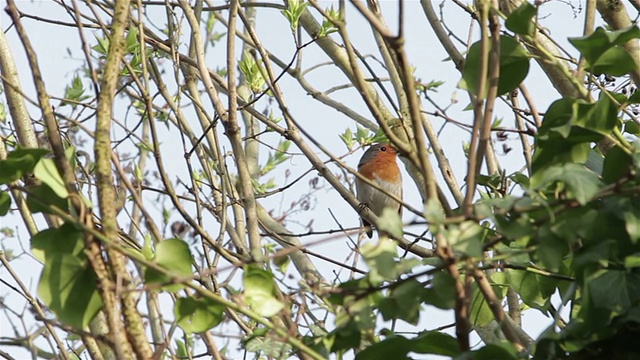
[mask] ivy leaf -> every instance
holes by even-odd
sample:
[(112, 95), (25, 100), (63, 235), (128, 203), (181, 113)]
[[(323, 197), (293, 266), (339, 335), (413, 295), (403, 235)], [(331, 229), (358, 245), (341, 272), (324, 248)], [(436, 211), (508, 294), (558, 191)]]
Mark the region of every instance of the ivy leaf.
[(456, 301), (455, 280), (447, 271), (441, 271), (436, 273), (431, 281), (431, 287), (424, 289), (423, 296), (423, 301), (428, 304), (444, 310), (453, 309)]
[(40, 298), (57, 316), (62, 322), (83, 330), (102, 307), (102, 300), (96, 288), (96, 281), (94, 273), (84, 254), (83, 234), (71, 224), (66, 223), (59, 228), (45, 230), (35, 235), (32, 239), (32, 246), (35, 256), (44, 263), (44, 266), (38, 286), (38, 294)]
[(187, 334), (204, 332), (220, 324), (223, 318), (224, 306), (210, 299), (205, 297), (197, 299), (192, 297), (185, 297), (176, 299), (174, 307), (174, 316), (177, 323)]
[(55, 207), (63, 211), (67, 211), (68, 205), (67, 200), (61, 198), (46, 184), (43, 183), (39, 185), (29, 187), (27, 195), (27, 205), (30, 211), (34, 213), (41, 212), (51, 214), (55, 214), (55, 212), (50, 208)]
[(12, 202), (11, 198), (8, 193), (9, 192), (0, 192), (0, 216), (3, 216), (7, 214), (10, 208), (11, 202)]
[(431, 225), (437, 225), (432, 228), (436, 229), (438, 224), (439, 225), (443, 223), (445, 216), (444, 210), (441, 203), (438, 199), (429, 198), (427, 201), (427, 204), (425, 208), (425, 218)]
[(477, 350), (472, 351), (468, 354), (473, 355), (470, 357), (466, 357), (462, 356), (461, 359), (488, 360), (493, 360), (497, 359), (506, 360), (516, 360), (520, 358), (518, 355), (518, 351), (513, 345), (509, 343), (504, 342), (497, 344), (489, 344)]
[(379, 307), (381, 314), (386, 321), (394, 319), (402, 319), (413, 325), (417, 325), (419, 319), (424, 288), (421, 283), (414, 279), (399, 280), (399, 284), (392, 289), (388, 296), (381, 300)]
[(0, 184), (6, 184), (17, 180), (27, 173), (31, 172), (40, 159), (51, 152), (49, 150), (36, 148), (27, 149), (20, 148), (13, 151), (7, 155), (6, 159), (0, 161)]
[(632, 243), (637, 244), (640, 239), (640, 203), (639, 205), (640, 198), (634, 197), (635, 198), (627, 199), (621, 204), (622, 212), (623, 217), (625, 222), (625, 228), (629, 236)]
[[(526, 77), (529, 70), (529, 55), (519, 42), (510, 36), (502, 35), (500, 38), (500, 76), (498, 82), (498, 96), (517, 88)], [(479, 41), (472, 45), (468, 52), (463, 73), (462, 79), (458, 85), (462, 89), (466, 90), (475, 95), (478, 95), (478, 87), (480, 83), (480, 69), (481, 59), (483, 55), (481, 49), (481, 42)]]
[(465, 221), (457, 225), (451, 225), (445, 230), (446, 234), (445, 236), (451, 244), (454, 251), (464, 254), (471, 257), (481, 257), (483, 252), (482, 246), (484, 237), (486, 233), (484, 228), (474, 221)]
[[(483, 326), (488, 324), (495, 319), (493, 313), (484, 297), (478, 288), (476, 283), (472, 284), (473, 291), (471, 303), (470, 321), (477, 326)], [(496, 286), (492, 278), (495, 276), (504, 276), (504, 273), (495, 272), (489, 280), (492, 285), (492, 288), (495, 293), (496, 297), (500, 300), (504, 297), (503, 292), (503, 286)]]
[(377, 243), (366, 243), (362, 248), (361, 253), (370, 270), (368, 275), (370, 280), (375, 284), (379, 283), (383, 281), (395, 280), (399, 275), (396, 269), (397, 246), (395, 242), (383, 236)]
[(435, 331), (426, 331), (412, 339), (408, 339), (402, 336), (391, 336), (380, 342), (373, 344), (357, 354), (356, 360), (376, 360), (399, 359), (406, 359), (409, 352), (413, 352), (421, 354), (432, 354), (452, 357), (458, 354), (458, 341), (450, 335)]
[(244, 296), (247, 303), (255, 312), (262, 316), (269, 317), (275, 315), (284, 308), (284, 304), (275, 298), (276, 285), (273, 279), (273, 274), (265, 270), (252, 265), (249, 265), (244, 267)]
[(549, 226), (541, 227), (537, 235), (538, 245), (535, 253), (537, 258), (545, 267), (551, 271), (557, 271), (560, 267), (564, 258), (569, 252), (568, 240), (572, 238), (553, 235)]
[[(625, 124), (624, 128), (624, 132), (625, 132), (632, 135), (640, 136), (640, 126), (636, 122), (632, 120), (628, 120)], [(634, 97), (636, 94), (640, 95), (639, 91), (634, 92)]]
[(614, 31), (608, 31), (599, 26), (592, 34), (584, 37), (572, 38), (568, 39), (580, 52), (586, 59), (591, 71), (595, 74), (606, 73), (616, 76), (622, 75), (634, 69), (633, 60), (629, 62), (630, 56), (625, 49), (618, 46), (623, 44), (632, 39), (640, 38), (640, 30), (635, 26), (628, 27), (630, 28)]
[(510, 30), (517, 34), (522, 35), (527, 35), (532, 36), (535, 30), (535, 25), (532, 19), (536, 15), (537, 9), (532, 5), (528, 2), (525, 1), (516, 9), (510, 14), (505, 23), (505, 26)]
[(570, 164), (556, 165), (534, 173), (531, 179), (532, 186), (537, 189), (541, 189), (558, 181), (566, 184), (575, 199), (582, 205), (586, 204), (597, 192), (599, 188), (599, 181), (598, 176), (581, 165), (569, 163)]
[(614, 76), (622, 76), (634, 70), (636, 67), (634, 60), (624, 47), (613, 47), (608, 49), (593, 63), (590, 64), (585, 68), (593, 74), (608, 74)]
[(608, 151), (604, 160), (601, 176), (604, 182), (607, 184), (613, 183), (629, 172), (632, 160), (630, 156), (623, 150), (619, 146), (615, 146)]
[(605, 309), (618, 312), (628, 309), (632, 306), (636, 305), (640, 299), (640, 274), (618, 270), (600, 270), (593, 275), (586, 281), (586, 285), (589, 292), (589, 299), (595, 309)]
[(366, 348), (356, 355), (356, 360), (376, 360), (399, 359), (406, 359), (406, 356), (410, 351), (412, 341), (402, 336), (393, 336), (374, 344)]
[(534, 308), (546, 313), (550, 304), (550, 297), (542, 294), (539, 276), (527, 271), (517, 270), (508, 270), (507, 272), (508, 282), (520, 296), (523, 302), (530, 307)]
[(38, 286), (38, 296), (58, 317), (62, 322), (83, 330), (102, 308), (102, 300), (96, 288), (96, 279), (93, 271), (86, 262), (73, 255), (67, 254), (60, 254), (47, 259)]
[(58, 196), (63, 199), (67, 198), (69, 194), (62, 178), (53, 160), (49, 158), (42, 158), (36, 165), (33, 171), (35, 176), (39, 179), (44, 183), (48, 185)]
[[(163, 240), (157, 244), (154, 262), (161, 267), (166, 269), (166, 273), (164, 273), (152, 268), (148, 268), (145, 273), (145, 279), (148, 284), (167, 284), (172, 282), (174, 277), (187, 277), (192, 275), (192, 271), (191, 267), (192, 261), (192, 257), (187, 243), (177, 238)], [(177, 292), (185, 287), (181, 284), (172, 284), (161, 287), (165, 290), (171, 292)]]
[(571, 124), (582, 127), (588, 130), (605, 135), (610, 134), (613, 129), (619, 122), (616, 115), (618, 110), (616, 106), (612, 102), (607, 94), (603, 92), (597, 102), (592, 103), (581, 100), (574, 102), (572, 112)]
[(31, 239), (31, 245), (32, 255), (41, 262), (46, 263), (47, 257), (51, 257), (63, 254), (67, 254), (81, 258), (84, 258), (83, 251), (84, 250), (83, 233), (72, 224), (66, 223), (58, 228), (52, 228), (44, 230), (34, 235)]
[(380, 217), (378, 222), (379, 230), (386, 232), (391, 236), (395, 238), (402, 238), (403, 234), (403, 225), (401, 217), (397, 210), (394, 210), (389, 207), (385, 207)]

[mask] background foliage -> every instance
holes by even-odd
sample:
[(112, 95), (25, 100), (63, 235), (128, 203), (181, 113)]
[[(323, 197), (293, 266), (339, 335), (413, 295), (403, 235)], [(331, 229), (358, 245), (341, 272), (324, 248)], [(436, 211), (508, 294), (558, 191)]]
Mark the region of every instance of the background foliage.
[[(0, 64), (3, 86), (0, 156), (0, 215), (2, 219), (2, 357), (121, 359), (214, 358), (390, 359), (443, 357), (461, 359), (637, 359), (640, 355), (638, 341), (640, 318), (640, 122), (638, 116), (640, 69), (640, 31), (628, 12), (640, 10), (638, 1), (591, 0), (562, 5), (584, 20), (583, 34), (552, 33), (544, 25), (550, 5), (544, 1), (494, 0), (407, 3), (287, 1), (283, 2), (55, 1), (52, 14), (36, 14), (9, 0), (5, 9), (11, 24), (0, 36)], [(399, 151), (406, 176), (403, 220), (390, 211), (378, 218), (354, 198), (354, 166), (364, 146), (389, 140)], [(50, 29), (79, 65), (59, 92), (48, 81), (59, 69), (39, 65), (48, 56), (32, 45), (35, 24)], [(410, 39), (426, 32), (447, 55), (444, 66), (458, 71), (458, 79), (418, 76), (431, 66), (413, 59)], [(355, 222), (358, 213), (389, 234), (367, 242)], [(546, 329), (534, 335), (522, 315), (534, 313)], [(14, 56), (24, 53), (29, 71)], [(314, 123), (316, 110), (328, 120)], [(323, 219), (327, 206), (332, 220)]]

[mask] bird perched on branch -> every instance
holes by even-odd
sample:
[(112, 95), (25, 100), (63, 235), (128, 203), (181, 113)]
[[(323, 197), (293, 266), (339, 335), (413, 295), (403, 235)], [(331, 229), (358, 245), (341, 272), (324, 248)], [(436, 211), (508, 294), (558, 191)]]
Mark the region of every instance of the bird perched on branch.
[[(401, 213), (402, 207), (400, 203), (388, 195), (394, 194), (398, 199), (402, 199), (402, 180), (400, 171), (396, 161), (397, 157), (397, 152), (390, 144), (384, 143), (379, 143), (371, 146), (363, 155), (358, 165), (358, 172), (364, 177), (370, 180), (375, 186), (370, 185), (364, 181), (357, 177), (356, 182), (357, 197), (363, 206), (368, 206), (377, 217), (381, 216), (385, 208), (390, 208)], [(371, 239), (373, 231), (370, 227), (367, 231), (367, 236)], [(362, 219), (363, 226), (371, 226), (366, 220)]]

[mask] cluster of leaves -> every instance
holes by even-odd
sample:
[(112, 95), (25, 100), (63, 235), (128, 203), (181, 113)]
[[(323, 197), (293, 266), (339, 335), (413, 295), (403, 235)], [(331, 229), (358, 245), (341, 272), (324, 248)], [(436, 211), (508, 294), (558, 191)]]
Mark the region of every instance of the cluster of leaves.
[[(588, 354), (602, 357), (614, 352), (638, 357), (640, 350), (632, 339), (637, 336), (640, 319), (640, 274), (637, 261), (640, 250), (640, 143), (637, 136), (635, 119), (625, 120), (622, 116), (626, 107), (637, 102), (637, 96), (609, 92), (603, 89), (594, 101), (566, 98), (555, 101), (546, 112), (536, 138), (531, 179), (519, 173), (509, 177), (521, 187), (525, 195), (487, 198), (477, 204), (478, 215), (491, 219), (496, 228), (493, 240), (501, 240), (495, 248), (497, 259), (504, 259), (503, 264), (524, 269), (546, 269), (542, 271), (509, 270), (504, 282), (516, 290), (525, 304), (550, 316), (559, 316), (551, 304), (551, 295), (560, 294), (563, 306), (571, 307), (567, 325), (559, 329), (553, 324), (537, 341), (533, 352), (536, 358), (563, 358)], [(616, 77), (633, 70), (629, 54), (619, 46), (631, 38), (640, 38), (640, 31), (635, 28), (618, 31), (596, 30), (591, 36), (570, 40), (587, 59), (587, 69), (593, 74), (607, 73)], [(604, 153), (594, 144), (604, 142), (612, 143), (613, 147)]]
[[(96, 286), (96, 277), (84, 251), (84, 241), (87, 230), (71, 222), (66, 222), (59, 227), (44, 230), (31, 237), (31, 253), (44, 265), (38, 287), (38, 296), (49, 309), (55, 313), (61, 322), (80, 329), (86, 328), (103, 306), (102, 300)], [(8, 185), (24, 177), (32, 177), (32, 183), (27, 190), (27, 203), (31, 211), (58, 214), (69, 213), (68, 194), (52, 159), (47, 157), (49, 151), (45, 149), (16, 149), (8, 154), (6, 159), (0, 161), (0, 185)], [(187, 243), (178, 238), (161, 241), (153, 249), (149, 242), (138, 252), (130, 254), (144, 270), (145, 285), (157, 291), (165, 291), (176, 294), (189, 284), (193, 278), (192, 255)], [(205, 295), (200, 297), (178, 297), (174, 305), (174, 315), (178, 325), (187, 333), (197, 333), (213, 328), (222, 321), (225, 307), (219, 300)], [(243, 299), (246, 306), (260, 316), (269, 317), (280, 311), (285, 305), (275, 298), (276, 285), (271, 273), (255, 266), (246, 266), (245, 270)], [(0, 216), (6, 215), (11, 205), (11, 198), (7, 192), (0, 192)], [(281, 144), (281, 150), (286, 150), (287, 145)], [(72, 147), (69, 156), (73, 154)]]
[(374, 133), (360, 126), (357, 126), (355, 133), (348, 127), (343, 134), (340, 134), (340, 138), (350, 151), (358, 144), (362, 146), (365, 146), (377, 143), (385, 142), (389, 141), (385, 133), (380, 129), (379, 129)]
[[(131, 69), (138, 75), (142, 73), (142, 62), (141, 49), (145, 48), (145, 56), (148, 58), (154, 56), (155, 51), (149, 47), (144, 47), (141, 45), (138, 33), (135, 28), (131, 28), (127, 34), (125, 40), (125, 50), (128, 57), (128, 63)], [(99, 58), (104, 59), (106, 58), (110, 47), (110, 39), (107, 37), (102, 38), (100, 37), (96, 37), (98, 44), (91, 48), (97, 53)], [(124, 67), (121, 72), (121, 76), (129, 76), (129, 67)]]
[[(503, 298), (509, 286), (516, 291), (526, 306), (552, 317), (559, 316), (551, 301), (553, 294), (559, 294), (563, 307), (570, 307), (569, 319), (564, 327), (550, 326), (528, 352), (537, 358), (569, 358), (583, 354), (602, 356), (613, 352), (640, 355), (640, 348), (633, 339), (639, 335), (640, 312), (640, 155), (639, 126), (635, 119), (623, 119), (625, 109), (640, 100), (637, 92), (630, 96), (601, 89), (596, 100), (563, 98), (554, 102), (545, 113), (543, 124), (537, 133), (531, 178), (519, 172), (507, 177), (521, 188), (523, 195), (505, 195), (496, 191), (484, 195), (476, 205), (477, 216), (491, 221), (481, 225), (471, 221), (446, 226), (443, 231), (457, 253), (470, 258), (480, 258), (484, 250), (493, 249), (494, 259), (505, 270), (491, 274), (490, 281), (498, 298)], [(415, 325), (425, 304), (451, 310), (454, 300), (452, 279), (445, 271), (433, 271), (428, 282), (419, 282), (411, 272), (412, 266), (394, 258), (392, 247), (385, 249), (381, 242), (378, 249), (365, 255), (371, 273), (359, 279), (343, 284), (330, 300), (338, 306), (337, 329), (326, 336), (326, 350), (364, 349), (357, 356), (364, 359), (405, 358), (410, 352), (457, 356), (457, 343), (446, 335), (426, 331), (411, 340), (383, 330), (384, 340), (373, 336), (376, 312), (385, 320), (400, 319)], [(590, 36), (570, 41), (585, 56), (587, 70), (593, 75), (605, 74), (619, 76), (634, 70), (633, 60), (621, 45), (630, 39), (640, 38), (640, 30), (635, 27), (626, 30), (610, 31), (599, 28)], [(528, 73), (530, 55), (514, 37), (501, 35), (499, 94), (507, 93), (518, 86)], [(480, 42), (470, 47), (460, 86), (473, 94), (479, 95)], [(507, 22), (507, 27), (519, 35), (532, 35), (535, 29), (530, 21), (536, 9), (525, 3)], [(480, 359), (511, 359), (521, 357), (510, 344), (484, 346), (468, 356)], [(479, 292), (474, 289), (471, 319), (475, 325), (486, 325), (494, 318)], [(350, 149), (357, 143), (366, 144), (371, 138), (367, 132), (358, 130), (355, 134), (349, 129), (340, 137)], [(441, 208), (426, 209), (427, 220), (438, 224)], [(486, 183), (495, 183), (494, 190), (504, 181), (499, 174), (484, 175)], [(614, 145), (607, 151), (599, 151), (598, 142), (608, 142)]]

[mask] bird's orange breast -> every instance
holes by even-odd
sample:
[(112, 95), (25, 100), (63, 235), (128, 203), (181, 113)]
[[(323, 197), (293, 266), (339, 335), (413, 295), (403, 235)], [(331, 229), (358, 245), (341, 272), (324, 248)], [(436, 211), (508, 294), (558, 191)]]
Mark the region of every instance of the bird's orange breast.
[(401, 181), (399, 168), (396, 162), (396, 156), (393, 154), (381, 154), (366, 164), (360, 166), (359, 171), (362, 175), (370, 179), (376, 179), (376, 178), (393, 183)]

